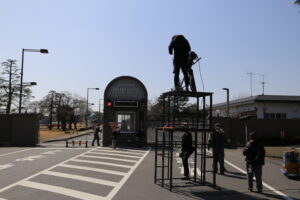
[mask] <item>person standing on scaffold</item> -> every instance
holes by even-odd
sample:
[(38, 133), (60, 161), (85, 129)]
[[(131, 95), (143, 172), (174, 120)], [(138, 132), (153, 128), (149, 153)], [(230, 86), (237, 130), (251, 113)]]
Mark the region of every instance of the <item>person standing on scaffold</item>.
[(169, 55), (173, 55), (174, 52), (173, 64), (174, 70), (173, 68), (174, 78), (174, 82), (175, 90), (179, 90), (180, 89), (179, 82), (179, 78), (180, 68), (184, 76), (185, 85), (186, 87), (186, 91), (188, 91), (189, 80), (188, 71), (189, 68), (188, 63), (188, 59), (189, 53), (191, 49), (190, 45), (187, 39), (182, 35), (174, 35), (169, 46)]

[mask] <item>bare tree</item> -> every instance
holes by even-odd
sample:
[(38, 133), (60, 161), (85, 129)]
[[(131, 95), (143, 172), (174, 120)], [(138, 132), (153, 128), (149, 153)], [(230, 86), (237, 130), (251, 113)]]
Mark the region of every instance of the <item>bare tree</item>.
[[(0, 98), (1, 102), (0, 107), (0, 112), (5, 112), (6, 114), (10, 114), (11, 112), (15, 112), (18, 106), (18, 104), (20, 89), (19, 81), (20, 79), (20, 71), (17, 65), (15, 60), (8, 59), (7, 61), (1, 63), (0, 80)], [(23, 93), (24, 101), (25, 103), (29, 101), (32, 97), (30, 88), (25, 88), (24, 86), (24, 95)]]

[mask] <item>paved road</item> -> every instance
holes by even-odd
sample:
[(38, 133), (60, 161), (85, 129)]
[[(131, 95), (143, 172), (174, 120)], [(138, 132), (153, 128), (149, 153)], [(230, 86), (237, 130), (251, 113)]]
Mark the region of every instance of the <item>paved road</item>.
[[(292, 180), (288, 179), (279, 172), (280, 164), (279, 160), (267, 160), (264, 169), (263, 178), (265, 183), (264, 190), (264, 194), (252, 193), (247, 191), (247, 184), (246, 177), (243, 172), (244, 168), (244, 162), (239, 149), (235, 150), (226, 150), (226, 167), (229, 171), (225, 176), (217, 175), (217, 188), (196, 185), (191, 181), (186, 181), (179, 179), (174, 180), (174, 189), (171, 193), (168, 189), (161, 188), (159, 184), (154, 184), (154, 151), (147, 149), (134, 149), (122, 148), (115, 150), (109, 148), (99, 147), (94, 147), (84, 148), (76, 146), (75, 148), (64, 148), (65, 142), (57, 142), (53, 143), (48, 143), (41, 147), (37, 148), (0, 148), (0, 200), (10, 199), (15, 200), (39, 199), (46, 200), (99, 199), (111, 199), (116, 200), (141, 199), (145, 200), (160, 199), (172, 200), (177, 199), (209, 199), (213, 200), (222, 199), (237, 199), (241, 200), (256, 199), (275, 199), (300, 200), (300, 181)], [(174, 178), (182, 178), (182, 164), (177, 152), (174, 152)], [(207, 181), (211, 183), (212, 177), (211, 173), (207, 173)], [(211, 167), (211, 160), (207, 160), (207, 168)], [(85, 140), (84, 136), (75, 140)], [(87, 140), (91, 140), (91, 136), (88, 136)], [(193, 159), (190, 160), (192, 166)]]

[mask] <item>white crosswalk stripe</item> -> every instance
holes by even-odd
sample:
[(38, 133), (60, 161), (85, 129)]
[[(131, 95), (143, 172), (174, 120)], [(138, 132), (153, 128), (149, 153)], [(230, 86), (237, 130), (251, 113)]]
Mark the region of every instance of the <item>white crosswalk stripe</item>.
[(129, 169), (133, 166), (125, 165), (118, 164), (105, 162), (95, 161), (86, 160), (78, 159), (74, 159), (71, 161), (81, 162), (85, 163), (98, 164), (110, 166), (120, 167), (125, 168), (129, 168)]
[(23, 181), (18, 184), (19, 185), (24, 187), (28, 187), (41, 190), (62, 194), (68, 196), (85, 200), (104, 200), (107, 198), (97, 195), (90, 194), (88, 193), (82, 192), (75, 190), (69, 189), (62, 187), (45, 184), (29, 181)]
[(99, 168), (87, 167), (72, 165), (65, 164), (61, 164), (60, 167), (64, 167), (69, 168), (78, 169), (82, 170), (91, 171), (110, 174), (116, 175), (123, 176), (127, 173), (116, 171), (108, 170)]
[[(128, 150), (113, 150), (101, 147), (96, 149), (91, 150), (64, 161), (36, 174), (8, 186), (4, 188), (0, 189), (0, 194), (5, 191), (11, 189), (13, 190), (15, 186), (20, 186), (28, 188), (36, 189), (40, 191), (46, 191), (84, 200), (100, 200), (104, 199), (111, 200), (142, 161), (148, 155), (149, 151), (142, 151), (130, 149)], [(86, 182), (86, 184), (98, 184), (103, 186), (101, 187), (106, 187), (108, 191), (103, 196), (90, 193), (80, 189), (72, 189), (67, 186), (56, 186), (53, 177), (59, 177), (62, 182), (69, 180), (80, 183), (80, 181)], [(39, 175), (45, 175), (49, 176), (46, 180), (44, 179), (43, 183), (39, 183)], [(128, 172), (116, 171), (119, 169), (107, 169), (110, 167), (117, 167), (129, 170)], [(116, 162), (120, 161), (132, 163), (132, 165), (120, 164)], [(105, 161), (91, 160), (94, 158), (105, 159), (110, 161), (104, 162)], [(112, 157), (109, 156), (116, 156), (123, 157), (124, 159)], [(4, 195), (1, 199), (1, 195), (0, 200), (7, 200)], [(130, 160), (125, 158), (134, 158), (137, 160)], [(96, 167), (92, 164), (98, 164), (100, 167)], [(110, 176), (115, 178), (110, 180)], [(106, 169), (102, 168), (106, 166)]]
[(44, 174), (54, 176), (65, 178), (67, 178), (77, 180), (88, 182), (99, 184), (111, 186), (113, 186), (113, 187), (117, 185), (117, 182), (108, 181), (99, 179), (92, 178), (83, 176), (68, 174), (59, 172), (47, 171), (42, 174)]
[(107, 155), (114, 156), (124, 157), (133, 158), (141, 158), (141, 156), (137, 156), (127, 155), (123, 155), (116, 153), (105, 153), (95, 152), (91, 152), (90, 154), (105, 155), (109, 156)]
[(125, 159), (115, 158), (110, 157), (98, 156), (93, 156), (87, 155), (83, 155), (80, 157), (93, 158), (107, 159), (110, 160), (119, 161), (130, 162), (135, 163), (138, 161)]

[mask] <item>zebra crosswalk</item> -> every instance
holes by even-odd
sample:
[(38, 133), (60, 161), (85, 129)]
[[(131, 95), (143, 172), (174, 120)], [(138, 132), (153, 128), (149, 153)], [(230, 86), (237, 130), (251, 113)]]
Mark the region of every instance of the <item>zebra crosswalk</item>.
[[(126, 181), (147, 155), (150, 152), (145, 150), (121, 149), (114, 150), (104, 147), (100, 147), (92, 149), (65, 161), (15, 183), (1, 189), (0, 190), (0, 200), (13, 199), (17, 200), (36, 199), (74, 199), (98, 200), (105, 199), (109, 200), (113, 198)], [(18, 189), (18, 191), (23, 191), (21, 197), (14, 195)]]

